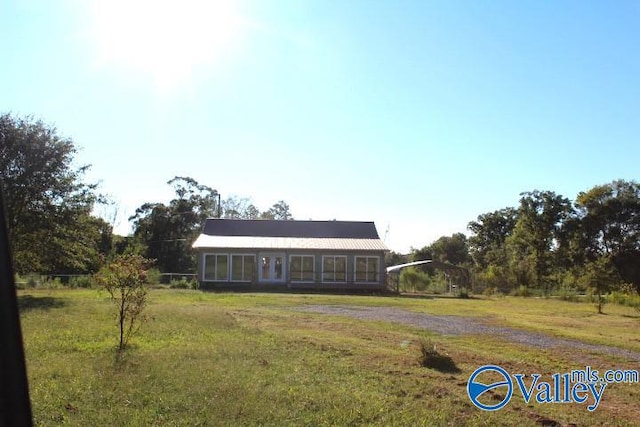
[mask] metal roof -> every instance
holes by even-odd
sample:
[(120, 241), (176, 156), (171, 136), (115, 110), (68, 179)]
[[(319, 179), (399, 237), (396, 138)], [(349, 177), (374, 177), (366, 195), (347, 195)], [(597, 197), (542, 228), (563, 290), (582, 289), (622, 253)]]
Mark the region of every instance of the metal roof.
[(433, 262), (432, 260), (419, 260), (421, 261), (417, 261), (396, 265), (387, 267), (386, 270), (388, 272), (397, 271), (395, 270), (400, 270), (406, 267), (424, 264), (430, 263), (434, 263)]
[(388, 251), (388, 249), (379, 238), (374, 239), (364, 238), (320, 238), (298, 237), (275, 237), (253, 236), (213, 236), (201, 234), (193, 244), (193, 248), (213, 248), (248, 249), (273, 249), (328, 250), (347, 250), (370, 251)]
[(206, 220), (202, 234), (213, 236), (281, 237), (302, 238), (336, 238), (359, 239), (379, 239), (374, 222), (336, 221), (318, 221), (278, 220), (248, 220), (226, 219), (211, 219)]

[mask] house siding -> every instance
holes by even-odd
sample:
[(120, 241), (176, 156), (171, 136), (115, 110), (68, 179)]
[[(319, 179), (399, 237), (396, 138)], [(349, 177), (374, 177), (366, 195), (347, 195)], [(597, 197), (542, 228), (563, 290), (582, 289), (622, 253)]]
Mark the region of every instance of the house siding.
[[(386, 288), (386, 271), (384, 267), (384, 255), (388, 250), (380, 239), (373, 222), (337, 221), (296, 221), (207, 219), (202, 233), (192, 245), (197, 255), (197, 275), (201, 288), (245, 289), (250, 288), (258, 290), (270, 288), (309, 289), (352, 289), (381, 290)], [(313, 280), (303, 281), (293, 281), (290, 272), (291, 255), (314, 256), (314, 269)], [(327, 256), (346, 256), (346, 280), (333, 282), (323, 281), (323, 259)], [(376, 257), (378, 262), (377, 280), (356, 281), (356, 257)], [(250, 255), (254, 258), (252, 275), (247, 273), (247, 258), (242, 258), (242, 269), (232, 259), (234, 255)], [(361, 262), (364, 274), (359, 274), (358, 278), (372, 279), (371, 261)], [(333, 273), (342, 274), (341, 262), (336, 258)], [(245, 278), (251, 275), (251, 281), (232, 281), (233, 276)], [(215, 254), (220, 256), (210, 259), (205, 256)], [(262, 262), (265, 256), (271, 256), (267, 262)]]
[[(386, 271), (384, 265), (384, 251), (361, 251), (327, 250), (287, 249), (286, 250), (262, 249), (210, 248), (200, 248), (197, 252), (197, 276), (201, 289), (264, 289), (275, 288), (327, 290), (381, 290), (386, 289)], [(259, 273), (260, 255), (267, 252), (283, 254), (285, 262), (283, 269), (284, 277), (283, 282), (273, 281), (260, 281)], [(310, 282), (292, 282), (290, 275), (290, 265), (291, 255), (314, 255), (314, 280)], [(204, 259), (207, 254), (229, 254), (229, 273), (226, 281), (205, 280), (205, 270)], [(251, 282), (231, 282), (231, 259), (232, 255), (255, 255), (253, 277)], [(323, 256), (346, 256), (346, 282), (322, 282), (323, 262)], [(355, 257), (378, 257), (378, 281), (369, 283), (355, 282)]]

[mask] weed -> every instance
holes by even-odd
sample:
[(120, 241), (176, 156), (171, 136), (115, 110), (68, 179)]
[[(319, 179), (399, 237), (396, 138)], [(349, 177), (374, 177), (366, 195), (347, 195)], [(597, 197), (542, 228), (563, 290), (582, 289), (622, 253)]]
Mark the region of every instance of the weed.
[(420, 353), (420, 365), (427, 368), (434, 369), (440, 372), (447, 373), (459, 373), (460, 369), (456, 365), (450, 356), (440, 353), (434, 343), (428, 339), (423, 339), (418, 342)]
[(183, 278), (176, 280), (172, 280), (169, 287), (173, 289), (198, 289), (198, 285), (197, 281), (188, 279), (183, 277)]

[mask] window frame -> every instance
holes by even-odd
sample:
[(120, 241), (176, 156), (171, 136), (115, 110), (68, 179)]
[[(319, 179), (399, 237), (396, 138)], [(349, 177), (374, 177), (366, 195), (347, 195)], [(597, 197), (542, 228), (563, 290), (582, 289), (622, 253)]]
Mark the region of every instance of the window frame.
[[(230, 270), (229, 279), (230, 282), (239, 283), (252, 283), (254, 279), (255, 268), (256, 262), (256, 255), (249, 253), (232, 253), (228, 255), (230, 259), (229, 266), (229, 272)], [(233, 278), (233, 256), (237, 257), (238, 256), (242, 257), (242, 266), (243, 278), (239, 280)], [(253, 265), (254, 267), (250, 273), (250, 278), (248, 279), (244, 278), (246, 273), (245, 268), (245, 257), (249, 257), (253, 258)]]
[[(229, 282), (230, 278), (230, 258), (229, 253), (203, 253), (203, 276), (203, 281), (216, 282)], [(224, 279), (218, 279), (218, 257), (223, 256), (227, 258), (225, 277)], [(212, 257), (215, 261), (215, 266), (213, 272), (213, 278), (207, 277), (207, 257)]]
[[(336, 283), (343, 284), (347, 283), (348, 275), (348, 259), (347, 255), (322, 255), (322, 259), (321, 282), (324, 283)], [(345, 267), (344, 276), (344, 280), (336, 280), (336, 276), (335, 259), (337, 258), (343, 258)], [(325, 258), (334, 258), (333, 279), (335, 280), (325, 280)]]
[[(289, 278), (291, 283), (315, 283), (316, 279), (316, 273), (315, 254), (290, 254), (289, 257)], [(292, 263), (292, 259), (296, 257), (302, 258), (300, 264), (301, 268), (300, 272), (304, 277), (304, 258), (306, 257), (312, 259), (312, 264), (313, 268), (312, 273), (312, 280), (294, 280), (294, 273), (292, 269), (293, 261)]]
[[(353, 275), (354, 283), (367, 284), (380, 284), (380, 256), (370, 255), (355, 255), (354, 258), (354, 270)], [(369, 259), (376, 259), (377, 267), (375, 273), (375, 277), (377, 277), (377, 280), (369, 281)], [(365, 259), (365, 280), (358, 280), (358, 259)]]

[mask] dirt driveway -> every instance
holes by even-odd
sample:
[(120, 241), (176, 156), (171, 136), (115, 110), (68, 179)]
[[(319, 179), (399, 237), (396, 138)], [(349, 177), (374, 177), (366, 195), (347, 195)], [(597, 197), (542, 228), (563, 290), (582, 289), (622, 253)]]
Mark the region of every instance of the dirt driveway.
[(609, 356), (613, 355), (635, 361), (640, 361), (640, 353), (616, 347), (586, 343), (581, 341), (559, 338), (539, 333), (520, 330), (506, 327), (490, 325), (481, 318), (449, 315), (436, 315), (413, 312), (397, 308), (385, 307), (350, 306), (309, 305), (295, 308), (296, 310), (306, 312), (345, 316), (365, 320), (371, 320), (393, 322), (425, 329), (445, 335), (479, 334), (500, 337), (521, 344), (542, 348), (562, 347), (603, 354)]

